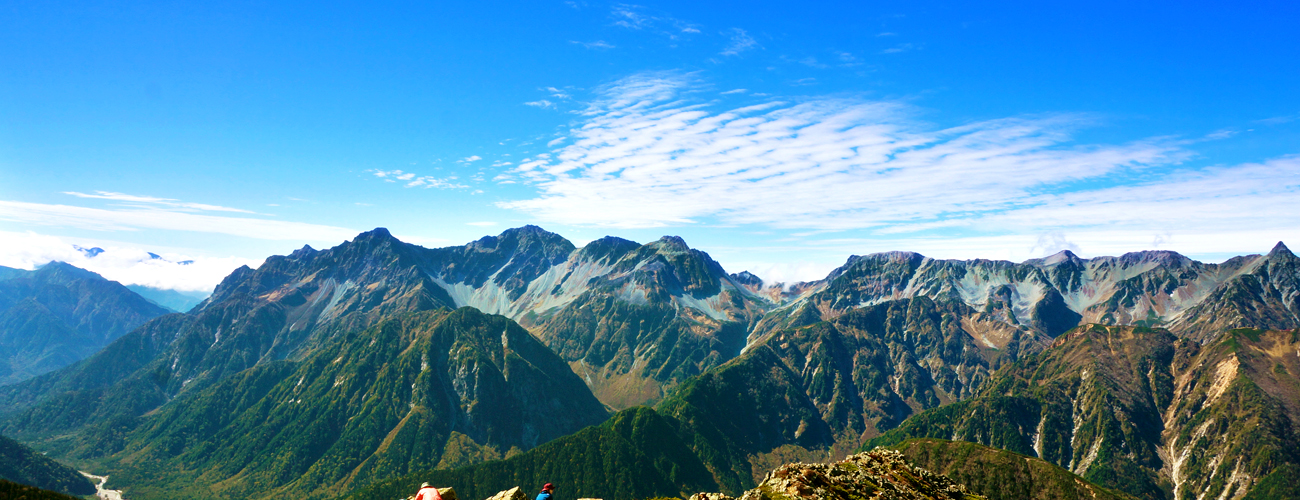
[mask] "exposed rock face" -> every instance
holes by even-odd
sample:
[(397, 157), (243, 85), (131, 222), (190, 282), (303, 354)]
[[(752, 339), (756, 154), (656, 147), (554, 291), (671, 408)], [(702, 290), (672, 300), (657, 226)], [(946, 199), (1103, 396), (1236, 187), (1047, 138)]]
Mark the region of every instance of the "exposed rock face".
[(1226, 261), (1223, 266), (1235, 265), (1237, 261), (1251, 260), (1240, 264), (1243, 272), (1214, 290), (1207, 298), (1174, 320), (1169, 327), (1173, 331), (1203, 341), (1211, 340), (1217, 333), (1233, 328), (1290, 329), (1300, 326), (1300, 260), (1280, 241), (1268, 255), (1251, 259), (1247, 257)]
[(1049, 350), (1001, 369), (976, 397), (916, 415), (885, 435), (868, 442), (868, 446), (893, 444), (909, 437), (958, 438), (1042, 458), (1098, 484), (1149, 499), (1241, 498), (1256, 488), (1266, 488), (1283, 498), (1300, 494), (1292, 479), (1300, 468), (1300, 442), (1295, 431), (1300, 409), (1300, 332), (1235, 329), (1213, 344), (1201, 345), (1159, 329), (1088, 325), (1061, 336)]
[(988, 319), (995, 319), (1014, 327), (1054, 336), (1082, 322), (1144, 326), (1166, 325), (1178, 335), (1206, 342), (1230, 327), (1291, 328), (1300, 325), (1300, 261), (1281, 243), (1270, 254), (1239, 257), (1220, 264), (1205, 264), (1168, 251), (1146, 251), (1084, 260), (1067, 251), (1047, 258), (1017, 263), (977, 259), (968, 261), (931, 259), (911, 252), (893, 252), (851, 257), (845, 265), (831, 273), (825, 280), (807, 285), (806, 293), (765, 317), (754, 332), (759, 335), (785, 327), (798, 326), (836, 317), (852, 309), (893, 300), (922, 296), (965, 303)]
[[(757, 487), (742, 494), (739, 500), (792, 500), (796, 499), (841, 500), (875, 499), (886, 500), (975, 500), (985, 498), (969, 493), (964, 486), (955, 483), (946, 477), (911, 465), (900, 452), (886, 449), (875, 450), (847, 457), (842, 461), (830, 464), (815, 464), (793, 463), (778, 468), (770, 473)], [(702, 493), (693, 496), (691, 500), (737, 500), (726, 495)]]
[(720, 435), (733, 459), (728, 463), (740, 477), (751, 477), (754, 471), (740, 457), (766, 453), (785, 445), (822, 449), (833, 446), (853, 450), (864, 440), (894, 427), (915, 413), (975, 395), (997, 367), (1015, 361), (1022, 350), (1040, 351), (1044, 336), (1009, 328), (1002, 339), (1004, 349), (996, 349), (977, 339), (1001, 334), (997, 329), (956, 319), (971, 312), (965, 304), (918, 298), (896, 300), (856, 309), (825, 322), (773, 332), (752, 344), (742, 356), (691, 380), (657, 408), (691, 426), (698, 432)]
[[(603, 272), (583, 279), (580, 284), (581, 293), (567, 304), (538, 319), (534, 331), (573, 366), (605, 404), (620, 408), (660, 401), (665, 392), (684, 380), (737, 356), (745, 344), (747, 329), (764, 314), (770, 305), (733, 283), (720, 265), (703, 252), (688, 248), (680, 238), (668, 237), (642, 246), (611, 238), (594, 242), (575, 253), (565, 265), (575, 272), (605, 266)], [(555, 289), (568, 294), (563, 284)]]

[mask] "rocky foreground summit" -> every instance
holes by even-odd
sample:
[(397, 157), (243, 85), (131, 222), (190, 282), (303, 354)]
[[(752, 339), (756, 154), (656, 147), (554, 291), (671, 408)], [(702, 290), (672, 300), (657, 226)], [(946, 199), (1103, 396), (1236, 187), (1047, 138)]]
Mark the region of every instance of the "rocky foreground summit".
[[(872, 451), (849, 456), (845, 460), (829, 464), (792, 463), (774, 469), (757, 487), (743, 493), (738, 500), (796, 500), (804, 499), (833, 500), (867, 499), (876, 500), (940, 500), (982, 500), (986, 498), (969, 492), (965, 486), (956, 483), (947, 477), (912, 465), (896, 450), (878, 448)], [(737, 500), (733, 497), (718, 493), (698, 493), (691, 500)]]

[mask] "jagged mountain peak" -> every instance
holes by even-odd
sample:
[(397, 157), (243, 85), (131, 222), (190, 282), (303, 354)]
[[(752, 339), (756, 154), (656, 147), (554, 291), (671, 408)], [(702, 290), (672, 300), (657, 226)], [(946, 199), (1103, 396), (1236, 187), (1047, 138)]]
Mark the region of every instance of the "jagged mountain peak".
[(298, 259), (312, 255), (319, 252), (313, 248), (309, 245), (304, 245), (303, 247), (291, 253), (289, 257), (294, 259)]
[(507, 229), (497, 236), (486, 236), (471, 243), (467, 246), (479, 251), (495, 249), (512, 250), (525, 247), (530, 247), (536, 244), (544, 248), (556, 248), (560, 252), (566, 255), (576, 248), (573, 244), (561, 235), (547, 231), (536, 225), (526, 225), (521, 227)]
[(1294, 254), (1289, 249), (1282, 241), (1279, 241), (1270, 251), (1267, 255), (1270, 259), (1277, 257), (1289, 257), (1294, 258)]
[(764, 280), (748, 271), (746, 270), (738, 273), (734, 273), (730, 275), (731, 279), (738, 284), (742, 285), (757, 286), (761, 286), (764, 284)]
[(851, 269), (873, 263), (908, 263), (912, 265), (919, 265), (926, 257), (918, 253), (907, 251), (888, 251), (862, 255), (851, 255), (843, 265), (831, 271), (823, 281), (828, 283), (833, 281)]
[(1073, 263), (1078, 263), (1082, 261), (1076, 254), (1067, 249), (1058, 252), (1042, 259), (1042, 264), (1048, 266), (1058, 265), (1066, 262)]
[(394, 238), (388, 229), (383, 227), (376, 227), (375, 229), (361, 233), (352, 241), (356, 242), (377, 239), (385, 239)]
[(628, 253), (635, 250), (641, 246), (639, 243), (626, 239), (613, 236), (606, 236), (590, 242), (578, 250), (578, 256), (580, 261), (615, 263)]
[(1181, 268), (1191, 263), (1190, 259), (1176, 252), (1167, 250), (1145, 250), (1143, 251), (1125, 253), (1117, 259), (1120, 264), (1129, 266), (1145, 264), (1155, 264), (1172, 268)]
[(320, 252), (300, 254), (301, 249), (288, 256), (273, 256), (268, 258), (262, 267), (280, 261), (296, 258), (303, 255), (331, 255), (340, 261), (358, 258), (370, 258), (386, 252), (394, 252), (409, 245), (394, 237), (386, 228), (379, 227), (369, 231), (360, 233), (350, 241), (346, 241), (334, 247)]
[(691, 250), (682, 237), (673, 235), (667, 235), (662, 237), (658, 240), (649, 244), (657, 248), (660, 253), (671, 252), (687, 252)]
[(500, 236), (505, 237), (508, 235), (538, 235), (544, 237), (557, 237), (560, 235), (548, 231), (536, 225), (529, 224), (515, 228), (509, 228), (503, 231)]
[(916, 252), (908, 251), (888, 251), (884, 252), (878, 252), (859, 257), (858, 260), (876, 260), (895, 261), (900, 262), (904, 261), (923, 260), (925, 256)]

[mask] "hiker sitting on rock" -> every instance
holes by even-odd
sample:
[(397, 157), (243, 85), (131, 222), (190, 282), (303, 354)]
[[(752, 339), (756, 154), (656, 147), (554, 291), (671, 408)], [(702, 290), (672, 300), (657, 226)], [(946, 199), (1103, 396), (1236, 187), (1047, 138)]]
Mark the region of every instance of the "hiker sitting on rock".
[(414, 500), (443, 500), (437, 489), (433, 487), (427, 482), (424, 482), (421, 486), (418, 492), (414, 498)]
[(551, 483), (546, 483), (543, 487), (541, 492), (536, 498), (536, 500), (553, 500), (552, 494), (555, 486)]

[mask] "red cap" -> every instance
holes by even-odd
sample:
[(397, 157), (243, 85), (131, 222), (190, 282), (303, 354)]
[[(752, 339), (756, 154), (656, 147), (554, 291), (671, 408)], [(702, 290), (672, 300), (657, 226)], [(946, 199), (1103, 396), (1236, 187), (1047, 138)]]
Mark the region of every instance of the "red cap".
[(543, 486), (543, 490), (547, 490), (554, 489), (554, 485), (551, 483), (547, 483)]

